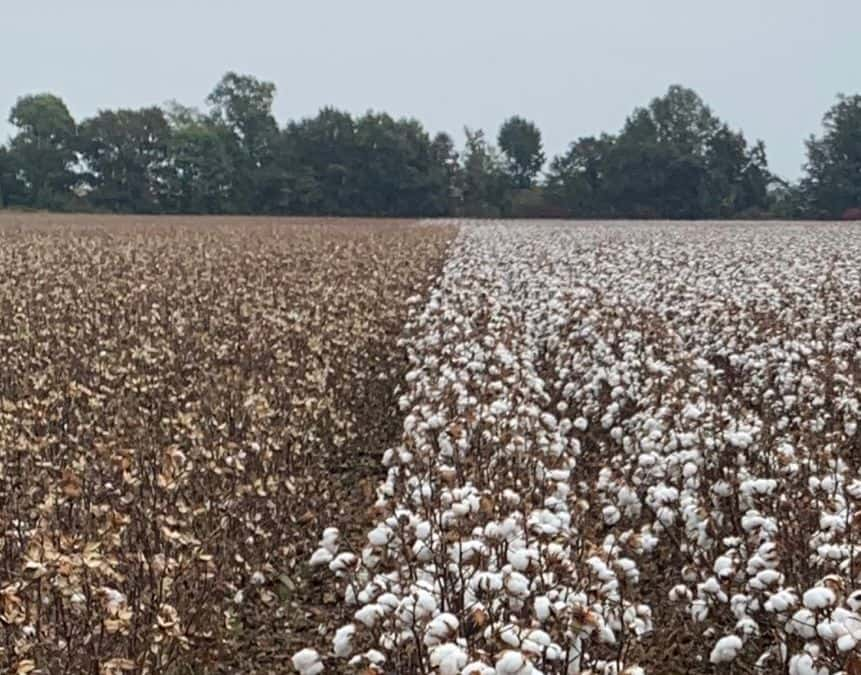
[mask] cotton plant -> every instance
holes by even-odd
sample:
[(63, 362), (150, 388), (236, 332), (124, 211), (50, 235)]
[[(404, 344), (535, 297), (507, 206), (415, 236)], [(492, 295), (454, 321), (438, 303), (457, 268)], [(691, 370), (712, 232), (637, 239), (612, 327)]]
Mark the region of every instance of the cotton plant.
[(378, 488), (375, 507), (382, 515), (358, 550), (324, 537), (311, 561), (330, 570), (354, 616), (337, 634), (333, 652), (346, 660), (373, 648), (386, 657), (375, 666), (385, 672), (616, 673), (661, 672), (659, 664), (626, 662), (643, 644), (670, 639), (669, 626), (681, 626), (694, 640), (686, 667), (730, 672), (735, 666), (820, 675), (861, 667), (858, 540), (861, 494), (858, 421), (861, 396), (861, 321), (847, 300), (861, 293), (855, 261), (861, 260), (861, 244), (842, 230), (827, 230), (816, 242), (836, 260), (829, 276), (806, 231), (769, 232), (726, 227), (695, 234), (684, 226), (630, 225), (624, 231), (593, 225), (460, 223), (460, 232), (435, 287), (414, 308), (402, 342), (411, 363), (398, 399), (404, 417), (402, 441), (382, 454), (387, 476)]

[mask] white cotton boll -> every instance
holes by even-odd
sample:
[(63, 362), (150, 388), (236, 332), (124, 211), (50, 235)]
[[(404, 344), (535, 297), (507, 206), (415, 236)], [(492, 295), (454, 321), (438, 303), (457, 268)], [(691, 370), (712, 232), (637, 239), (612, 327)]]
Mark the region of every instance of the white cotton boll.
[(400, 602), (396, 595), (387, 591), (376, 598), (376, 604), (381, 607), (384, 613), (387, 614), (395, 610), (399, 606)]
[(433, 596), (429, 592), (422, 590), (417, 590), (415, 597), (415, 612), (418, 617), (423, 618), (431, 615), (437, 610), (437, 603)]
[(481, 662), (472, 662), (463, 668), (460, 675), (495, 675), (495, 669)]
[(764, 605), (765, 611), (778, 613), (785, 612), (796, 604), (798, 600), (797, 596), (789, 591), (783, 590), (771, 595)]
[[(792, 657), (789, 664), (789, 675), (820, 675), (821, 671), (815, 668), (814, 665), (813, 658), (808, 654), (799, 654)], [(829, 671), (825, 670), (825, 675), (827, 675)]]
[(374, 627), (384, 614), (385, 612), (384, 608), (377, 604), (370, 604), (361, 608), (354, 614), (354, 618), (361, 623), (370, 628)]
[(329, 568), (333, 573), (338, 574), (346, 572), (353, 568), (357, 560), (356, 556), (354, 554), (345, 552), (338, 555), (329, 563)]
[(754, 619), (746, 616), (738, 620), (735, 627), (735, 631), (747, 637), (759, 635), (760, 630), (758, 625)]
[(433, 558), (433, 550), (421, 540), (417, 540), (413, 545), (412, 550), (415, 557), (418, 562), (425, 563), (430, 562)]
[(602, 516), (605, 524), (609, 526), (617, 524), (621, 519), (621, 514), (618, 508), (613, 505), (607, 505), (602, 510)]
[(542, 623), (549, 619), (551, 614), (551, 602), (547, 596), (537, 596), (534, 601), (534, 609), (536, 617)]
[(752, 589), (759, 590), (764, 590), (773, 585), (782, 583), (783, 579), (783, 575), (775, 570), (771, 569), (759, 571), (754, 578), (750, 580), (749, 584)]
[(529, 595), (529, 581), (525, 576), (517, 572), (512, 572), (511, 574), (506, 576), (504, 584), (508, 593), (516, 597), (525, 597)]
[(721, 587), (718, 581), (715, 577), (709, 577), (706, 581), (699, 585), (699, 589), (704, 593), (715, 595), (721, 593)]
[(380, 666), (385, 663), (386, 659), (385, 655), (379, 651), (374, 649), (370, 649), (362, 655), (368, 662), (375, 665)]
[(336, 656), (343, 658), (350, 656), (352, 649), (352, 639), (355, 633), (356, 627), (352, 624), (347, 624), (337, 630), (333, 639), (333, 650)]
[(703, 412), (701, 408), (692, 404), (688, 404), (684, 409), (682, 414), (685, 419), (692, 420), (696, 420), (700, 418)]
[(507, 560), (516, 571), (523, 571), (527, 569), (530, 563), (530, 557), (528, 549), (511, 550), (510, 548), (507, 553)]
[(733, 661), (737, 656), (743, 645), (742, 641), (737, 635), (730, 635), (722, 638), (717, 642), (710, 655), (710, 662), (714, 664), (724, 663)]
[(570, 477), (570, 470), (566, 469), (556, 469), (548, 472), (548, 479), (559, 482), (567, 482)]
[(673, 587), (670, 591), (668, 595), (671, 602), (678, 602), (684, 600), (686, 601), (692, 599), (692, 592), (685, 586), (680, 584)]
[(585, 431), (588, 427), (588, 420), (584, 417), (580, 416), (574, 420), (574, 427), (581, 431)]
[(748, 431), (727, 431), (725, 434), (725, 438), (729, 444), (736, 448), (743, 449), (750, 447), (753, 443), (753, 437)]
[(438, 645), (448, 640), (457, 633), (459, 623), (457, 618), (453, 615), (449, 613), (442, 613), (434, 618), (426, 627), (424, 641), (427, 646), (433, 646)]
[(703, 600), (697, 599), (691, 602), (690, 607), (690, 612), (692, 619), (696, 622), (703, 622), (708, 618), (709, 610), (707, 603)]
[(318, 675), (323, 672), (324, 668), (319, 655), (315, 650), (306, 648), (299, 651), (292, 658), (292, 663), (294, 668), (298, 671), (300, 675)]
[(834, 593), (831, 589), (824, 587), (816, 587), (805, 592), (803, 596), (803, 602), (806, 607), (811, 610), (824, 609), (833, 605), (836, 601), (836, 597)]
[(817, 625), (817, 634), (822, 638), (829, 641), (836, 641), (838, 638), (847, 633), (841, 625), (834, 622), (824, 621)]
[(533, 671), (533, 666), (524, 655), (517, 651), (505, 650), (496, 662), (495, 675), (532, 675)]
[(788, 633), (793, 634), (805, 639), (811, 639), (817, 634), (815, 617), (811, 611), (805, 608), (802, 608), (795, 612), (791, 618), (787, 621), (785, 629)]
[(319, 546), (328, 549), (334, 556), (337, 552), (338, 548), (338, 542), (340, 534), (338, 528), (332, 527), (329, 527), (324, 530)]
[(858, 641), (850, 634), (847, 634), (840, 637), (837, 641), (837, 646), (838, 650), (843, 652), (848, 651), (854, 649)]
[(265, 581), (265, 577), (261, 571), (255, 571), (251, 577), (251, 583), (256, 586), (264, 585)]
[(414, 527), (414, 532), (417, 539), (423, 541), (427, 540), (430, 537), (432, 529), (431, 527), (431, 523), (427, 521), (421, 521), (416, 523)]
[(615, 633), (609, 625), (605, 624), (601, 626), (600, 625), (598, 635), (599, 641), (605, 644), (616, 644), (616, 637)]
[(327, 548), (318, 548), (311, 557), (309, 564), (313, 567), (317, 567), (329, 564), (334, 559), (332, 554)]
[(369, 532), (368, 537), (369, 542), (374, 546), (380, 547), (384, 546), (389, 542), (393, 535), (393, 533), (389, 528), (382, 526), (378, 526)]
[(713, 572), (721, 578), (731, 577), (734, 571), (734, 566), (732, 558), (725, 556), (719, 556), (716, 560), (713, 566)]
[(509, 409), (509, 405), (507, 401), (501, 400), (496, 400), (490, 405), (489, 410), (492, 415), (499, 417), (506, 414)]
[(501, 590), (503, 586), (503, 580), (501, 575), (497, 573), (487, 572), (478, 572), (472, 579), (470, 584), (480, 591), (492, 593)]
[(433, 668), (436, 668), (440, 675), (457, 675), (466, 664), (469, 658), (460, 646), (452, 643), (447, 643), (433, 647), (430, 651), (430, 663)]
[(374, 569), (380, 563), (381, 558), (371, 547), (365, 547), (362, 551), (362, 564), (369, 569)]
[(500, 629), (498, 633), (498, 638), (503, 642), (510, 647), (517, 648), (521, 647), (521, 640), (518, 628), (511, 624), (507, 624)]
[(557, 428), (558, 423), (554, 415), (550, 413), (546, 412), (540, 415), (540, 420), (543, 425), (552, 431)]

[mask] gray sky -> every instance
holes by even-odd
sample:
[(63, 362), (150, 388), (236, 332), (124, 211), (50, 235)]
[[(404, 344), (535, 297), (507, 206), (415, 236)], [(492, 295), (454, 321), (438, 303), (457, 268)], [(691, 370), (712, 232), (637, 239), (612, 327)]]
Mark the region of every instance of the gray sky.
[(0, 0), (2, 23), (0, 30), (0, 139), (13, 132), (4, 119), (18, 95), (49, 90), (63, 97), (78, 120), (100, 109), (161, 104), (171, 99), (198, 106), (225, 70), (233, 69), (276, 82), (279, 91), (274, 110), (280, 122), (313, 114), (325, 104), (360, 113), (370, 108), (419, 118), (430, 131), (448, 130), (460, 141), (463, 124), (486, 129), (494, 138), (501, 120), (514, 113), (533, 119), (543, 132), (548, 156), (562, 151), (575, 137), (618, 130), (631, 110), (678, 83), (695, 88), (719, 116), (751, 138), (765, 139), (772, 169), (789, 178), (798, 177), (804, 157), (803, 139), (820, 129), (821, 116), (840, 92), (861, 94), (861, 3), (857, 0), (555, 0), (339, 0), (295, 1), (283, 0), (75, 0)]

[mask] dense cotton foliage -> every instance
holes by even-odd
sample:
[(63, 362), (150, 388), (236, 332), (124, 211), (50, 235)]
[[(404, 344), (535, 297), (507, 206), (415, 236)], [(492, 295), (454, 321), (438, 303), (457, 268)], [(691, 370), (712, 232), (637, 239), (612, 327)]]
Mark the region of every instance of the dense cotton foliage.
[(297, 605), (316, 601), (305, 581), (305, 564), (323, 527), (333, 523), (348, 533), (364, 500), (360, 482), (376, 475), (374, 449), (391, 443), (399, 433), (394, 385), (403, 378), (408, 363), (397, 343), (409, 304), (438, 269), (450, 232), (404, 222), (328, 223), (264, 220), (150, 220), (11, 216), (0, 219), (0, 671), (23, 673), (220, 673), (285, 672), (304, 632), (317, 626)]
[(855, 535), (861, 516), (861, 230), (847, 226), (540, 225), (522, 222), (515, 225), (464, 223), (436, 286), (412, 315), (404, 336), (411, 364), (400, 400), (404, 418), (402, 440), (383, 454), (388, 474), (377, 490), (377, 520), (357, 550), (328, 528), (311, 558), (353, 613), (327, 648), (296, 653), (294, 667), (306, 675), (344, 664), (361, 673), (517, 674), (774, 672), (813, 675), (861, 672), (861, 567)]

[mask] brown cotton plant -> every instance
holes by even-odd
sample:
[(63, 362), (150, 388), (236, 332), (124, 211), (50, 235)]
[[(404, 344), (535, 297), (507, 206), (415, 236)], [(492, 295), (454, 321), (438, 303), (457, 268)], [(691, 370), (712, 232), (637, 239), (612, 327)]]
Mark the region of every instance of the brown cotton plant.
[(181, 673), (286, 672), (293, 651), (341, 614), (310, 575), (306, 562), (322, 528), (334, 522), (348, 540), (368, 502), (363, 484), (379, 475), (379, 454), (398, 434), (395, 388), (409, 365), (398, 341), (409, 308), (437, 272), (452, 231), (403, 221), (308, 221), (236, 218), (150, 218), (5, 214), (0, 221), (0, 668), (23, 673)]

